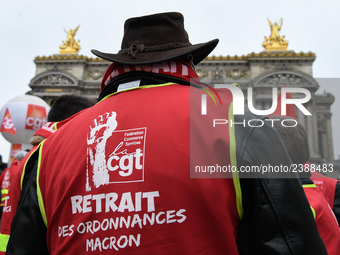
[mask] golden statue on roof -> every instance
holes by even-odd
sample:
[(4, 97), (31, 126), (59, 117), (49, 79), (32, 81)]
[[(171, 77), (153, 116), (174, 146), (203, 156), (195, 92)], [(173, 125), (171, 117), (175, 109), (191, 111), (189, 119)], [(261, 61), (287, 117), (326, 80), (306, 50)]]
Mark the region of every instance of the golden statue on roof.
[(283, 51), (287, 50), (288, 45), (288, 41), (285, 40), (285, 36), (282, 36), (282, 38), (279, 34), (279, 30), (280, 32), (283, 22), (281, 17), (280, 22), (274, 22), (274, 26), (268, 17), (269, 26), (270, 24), (271, 33), (268, 39), (265, 35), (265, 40), (262, 45), (265, 49), (265, 51)]
[(79, 44), (80, 40), (79, 39), (77, 43), (74, 38), (76, 33), (80, 26), (79, 24), (74, 30), (70, 29), (69, 28), (67, 32), (64, 27), (64, 30), (67, 34), (66, 43), (65, 41), (61, 41), (63, 42), (63, 45), (60, 46), (60, 50), (59, 53), (62, 54), (77, 54), (78, 52), (81, 48)]

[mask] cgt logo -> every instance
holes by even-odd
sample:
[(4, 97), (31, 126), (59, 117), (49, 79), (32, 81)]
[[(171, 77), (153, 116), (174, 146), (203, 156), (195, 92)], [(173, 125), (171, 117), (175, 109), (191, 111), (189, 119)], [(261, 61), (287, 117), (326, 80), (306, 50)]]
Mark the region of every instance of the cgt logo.
[[(118, 169), (118, 174), (123, 177), (127, 177), (132, 175), (134, 170), (140, 170), (143, 168), (142, 161), (143, 154), (141, 149), (139, 148), (134, 152), (128, 154), (125, 149), (125, 151), (124, 155), (119, 155), (119, 153), (111, 155), (107, 161), (107, 169), (112, 172), (117, 171)], [(123, 145), (123, 141), (117, 146), (121, 147)]]
[(90, 191), (92, 187), (98, 188), (102, 185), (114, 183), (141, 182), (144, 180), (145, 137), (146, 135), (146, 128), (137, 128), (125, 130), (117, 130), (118, 125), (116, 112), (112, 112), (101, 115), (94, 119), (90, 127), (87, 137), (87, 174), (86, 191)]
[(16, 129), (14, 125), (13, 121), (10, 115), (8, 108), (6, 108), (5, 116), (4, 116), (0, 130), (0, 132), (6, 132), (11, 134), (14, 135), (16, 134)]
[(46, 107), (30, 104), (28, 104), (27, 115), (26, 119), (26, 123), (25, 128), (29, 130), (33, 130), (35, 131), (42, 127), (47, 121)]

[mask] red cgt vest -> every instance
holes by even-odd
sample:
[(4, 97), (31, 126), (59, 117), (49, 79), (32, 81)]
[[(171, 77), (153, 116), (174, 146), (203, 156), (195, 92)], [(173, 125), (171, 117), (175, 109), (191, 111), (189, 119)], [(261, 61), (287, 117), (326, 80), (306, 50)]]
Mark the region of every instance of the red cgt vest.
[(315, 171), (316, 172), (312, 172), (312, 174), (311, 178), (318, 188), (322, 193), (325, 197), (331, 208), (333, 208), (334, 202), (334, 198), (336, 187), (337, 182), (338, 184), (338, 180), (336, 179), (331, 178), (321, 174)]
[[(236, 242), (237, 227), (242, 213), (239, 182), (235, 173), (223, 178), (209, 178), (203, 167), (204, 163), (236, 166), (234, 130), (226, 126), (213, 128), (211, 119), (224, 117), (226, 120), (231, 109), (231, 94), (223, 94), (221, 107), (208, 103), (208, 114), (204, 117), (206, 121), (202, 124), (200, 108), (201, 89), (168, 83), (160, 85), (148, 86), (110, 96), (68, 123), (60, 130), (43, 143), (40, 152), (38, 172), (38, 198), (41, 212), (47, 228), (47, 243), (50, 254), (111, 254), (117, 252), (127, 254), (238, 254)], [(196, 171), (195, 179), (190, 177), (190, 171)], [(197, 171), (202, 171), (202, 179)]]
[(320, 236), (322, 239), (329, 255), (335, 255), (339, 254), (340, 250), (340, 230), (337, 221), (331, 208), (325, 198), (321, 192), (315, 184), (309, 184), (307, 185), (303, 185), (304, 190), (313, 212), (316, 223)]

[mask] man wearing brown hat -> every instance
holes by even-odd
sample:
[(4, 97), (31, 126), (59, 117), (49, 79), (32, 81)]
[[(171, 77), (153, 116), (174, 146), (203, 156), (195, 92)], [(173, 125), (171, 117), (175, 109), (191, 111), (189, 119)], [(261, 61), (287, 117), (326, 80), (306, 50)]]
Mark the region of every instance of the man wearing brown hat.
[[(103, 77), (98, 104), (71, 121), (61, 130), (54, 134), (41, 145), (38, 163), (27, 188), (22, 195), (7, 250), (8, 254), (225, 254), (327, 254), (318, 234), (310, 208), (297, 178), (290, 174), (284, 179), (274, 179), (255, 174), (250, 177), (237, 172), (242, 167), (264, 164), (289, 165), (290, 161), (275, 130), (266, 124), (260, 128), (245, 127), (241, 125), (213, 127), (211, 120), (221, 119), (221, 114), (230, 121), (240, 122), (241, 117), (232, 115), (232, 96), (227, 90), (219, 92), (199, 82), (193, 66), (205, 58), (217, 45), (218, 39), (200, 44), (190, 44), (181, 13), (160, 13), (126, 20), (121, 50), (117, 54), (103, 53), (96, 50), (91, 51), (96, 55), (113, 63)], [(208, 104), (208, 114), (201, 114), (201, 98), (207, 92), (219, 104)], [(255, 118), (247, 109), (243, 119)]]

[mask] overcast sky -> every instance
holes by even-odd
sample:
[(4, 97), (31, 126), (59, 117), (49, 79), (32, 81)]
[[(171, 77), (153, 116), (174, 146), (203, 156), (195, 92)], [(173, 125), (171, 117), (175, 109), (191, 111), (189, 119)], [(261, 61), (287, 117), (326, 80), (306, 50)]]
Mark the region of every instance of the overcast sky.
[[(339, 62), (340, 58), (340, 35), (339, 31), (340, 19), (340, 0), (287, 0), (283, 1), (265, 0), (249, 0), (245, 1), (213, 0), (204, 1), (196, 0), (159, 0), (155, 1), (147, 0), (126, 0), (122, 1), (104, 0), (89, 1), (79, 0), (68, 1), (64, 0), (55, 1), (37, 0), (0, 0), (0, 21), (1, 33), (0, 48), (1, 54), (0, 83), (0, 109), (11, 99), (24, 94), (31, 89), (27, 86), (35, 74), (35, 65), (33, 61), (36, 56), (48, 56), (59, 53), (59, 47), (66, 38), (65, 29), (80, 26), (75, 39), (80, 41), (81, 50), (79, 54), (91, 57), (95, 57), (89, 50), (96, 49), (106, 52), (117, 52), (120, 48), (124, 22), (127, 18), (151, 14), (159, 12), (178, 11), (184, 14), (185, 20), (185, 27), (189, 34), (191, 43), (205, 42), (218, 37), (221, 41), (211, 55), (246, 55), (252, 52), (258, 53), (263, 51), (262, 41), (271, 34), (267, 18), (274, 22), (283, 17), (283, 24), (280, 35), (285, 35), (285, 39), (289, 41), (288, 49), (298, 52), (314, 52), (317, 57), (313, 66), (313, 74), (315, 78), (333, 78), (330, 82), (321, 85), (317, 93), (330, 92), (337, 98), (332, 107), (334, 146), (336, 159), (340, 153), (340, 137), (338, 133), (340, 126), (340, 80), (335, 78), (340, 78)], [(1, 135), (0, 140), (0, 151), (6, 163), (9, 155), (10, 145)]]

